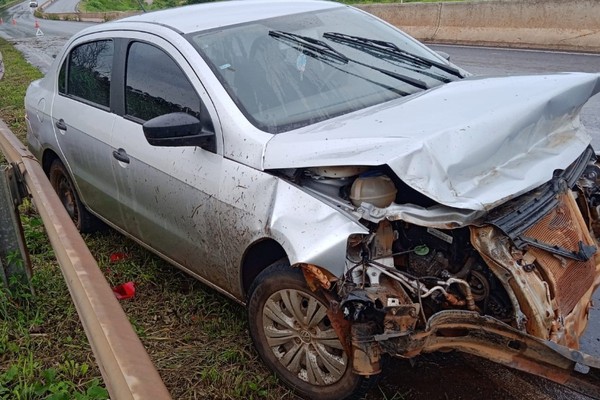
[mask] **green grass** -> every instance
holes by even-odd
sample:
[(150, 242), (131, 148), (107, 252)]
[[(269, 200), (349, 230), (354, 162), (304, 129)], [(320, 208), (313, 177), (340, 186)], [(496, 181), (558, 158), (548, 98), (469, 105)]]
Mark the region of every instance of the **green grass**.
[(187, 4), (185, 0), (154, 0), (150, 6), (142, 0), (139, 2), (136, 0), (84, 0), (79, 3), (79, 9), (83, 12), (100, 12), (123, 11), (130, 11), (141, 10), (140, 3), (141, 2), (145, 10), (152, 10), (170, 8)]
[(0, 83), (0, 114), (3, 120), (16, 135), (23, 141), (25, 140), (26, 126), (24, 116), (24, 100), (25, 92), (29, 83), (34, 80), (42, 77), (42, 73), (28, 63), (14, 47), (4, 40), (0, 40), (0, 51), (3, 55), (5, 67), (5, 72), (4, 77)]
[(22, 2), (21, 0), (0, 0), (0, 10), (2, 10), (13, 6)]
[[(10, 289), (0, 288), (0, 399), (77, 399), (82, 400), (107, 398), (107, 393), (101, 383), (98, 370), (89, 356), (89, 347), (77, 319), (63, 279), (59, 272), (39, 217), (33, 210), (30, 203), (26, 202), (21, 208), (22, 221), (25, 237), (30, 249), (30, 255), (35, 267), (35, 273), (32, 279), (32, 285), (37, 295), (33, 296), (29, 288), (15, 281), (11, 282)], [(66, 346), (74, 344), (86, 352), (74, 352)]]
[(81, 2), (79, 6), (81, 11), (90, 12), (96, 12), (108, 10), (113, 11), (120, 11), (139, 10), (139, 3), (134, 0), (86, 0)]

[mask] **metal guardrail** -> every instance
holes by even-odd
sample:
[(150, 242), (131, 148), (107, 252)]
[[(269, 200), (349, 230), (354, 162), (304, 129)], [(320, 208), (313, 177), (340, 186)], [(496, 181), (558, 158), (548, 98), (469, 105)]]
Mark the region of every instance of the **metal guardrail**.
[(96, 262), (51, 186), (37, 160), (15, 136), (4, 122), (0, 119), (0, 149), (8, 161), (19, 169), (26, 187), (44, 223), (47, 233), (76, 308), (110, 395), (113, 400), (140, 399), (165, 400), (171, 397), (138, 337), (133, 330), (125, 314), (100, 270)]

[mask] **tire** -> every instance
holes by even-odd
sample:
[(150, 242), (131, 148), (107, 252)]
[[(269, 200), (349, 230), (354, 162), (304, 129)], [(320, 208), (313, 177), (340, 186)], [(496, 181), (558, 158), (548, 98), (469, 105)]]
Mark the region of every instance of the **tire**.
[[(323, 298), (309, 289), (300, 270), (289, 266), (287, 262), (277, 262), (261, 272), (251, 286), (248, 302), (249, 330), (255, 346), (264, 363), (288, 386), (305, 398), (324, 400), (361, 399), (377, 381), (376, 377), (367, 378), (353, 373), (350, 359), (343, 349), (341, 343), (326, 314), (326, 302)], [(307, 323), (302, 318), (312, 314), (311, 320)]]
[(75, 187), (64, 165), (60, 160), (56, 159), (51, 164), (48, 175), (50, 183), (54, 189), (74, 224), (80, 233), (90, 233), (99, 229), (103, 225), (96, 217), (89, 213), (81, 201), (75, 189)]

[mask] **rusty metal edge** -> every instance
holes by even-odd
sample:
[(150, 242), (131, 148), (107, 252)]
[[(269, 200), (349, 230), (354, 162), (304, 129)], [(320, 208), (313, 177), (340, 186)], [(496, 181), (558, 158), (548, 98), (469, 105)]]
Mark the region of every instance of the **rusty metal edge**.
[(0, 149), (8, 160), (18, 164), (34, 203), (43, 220), (44, 224), (72, 298), (100, 369), (109, 393), (112, 399), (171, 399), (170, 395), (141, 342), (133, 330), (130, 323), (93, 257), (51, 186), (39, 163), (11, 131), (4, 122), (0, 119)]

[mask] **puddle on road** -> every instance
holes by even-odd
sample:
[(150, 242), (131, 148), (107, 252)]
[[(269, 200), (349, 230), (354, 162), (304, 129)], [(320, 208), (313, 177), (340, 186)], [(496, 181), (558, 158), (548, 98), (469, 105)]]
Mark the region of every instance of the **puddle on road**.
[(11, 39), (10, 42), (23, 54), (27, 61), (39, 69), (45, 74), (68, 38), (64, 37), (40, 37), (17, 39)]

